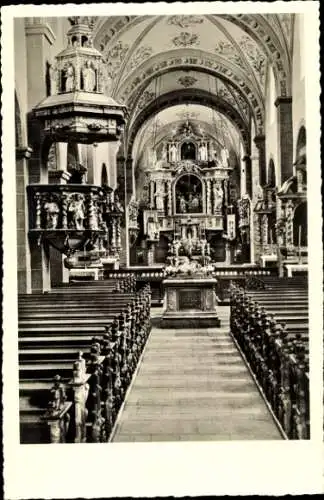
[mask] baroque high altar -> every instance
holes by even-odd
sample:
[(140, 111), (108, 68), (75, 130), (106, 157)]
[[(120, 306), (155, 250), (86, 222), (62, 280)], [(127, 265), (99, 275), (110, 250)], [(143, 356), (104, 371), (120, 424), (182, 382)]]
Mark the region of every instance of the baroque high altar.
[(144, 199), (143, 222), (143, 231), (146, 238), (148, 254), (148, 265), (154, 264), (154, 256), (156, 248), (162, 246), (162, 239), (169, 242), (169, 250), (177, 251), (181, 255), (187, 255), (191, 258), (209, 254), (215, 241), (225, 249), (226, 245), (225, 237), (227, 208), (229, 204), (228, 195), (230, 169), (227, 149), (221, 148), (211, 139), (196, 135), (188, 121), (176, 136), (160, 145), (161, 157), (158, 161), (154, 150), (152, 161), (146, 171), (147, 181)]

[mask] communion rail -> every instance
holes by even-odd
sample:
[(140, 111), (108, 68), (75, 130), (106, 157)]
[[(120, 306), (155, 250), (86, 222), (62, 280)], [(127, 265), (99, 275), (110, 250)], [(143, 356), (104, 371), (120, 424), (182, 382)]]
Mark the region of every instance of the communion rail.
[[(40, 429), (37, 433), (41, 438), (40, 442), (62, 443), (67, 442), (106, 442), (109, 437), (150, 331), (150, 289), (147, 284), (141, 291), (131, 295), (126, 304), (117, 307), (121, 307), (121, 312), (113, 314), (109, 320), (103, 320), (97, 336), (93, 337), (88, 348), (89, 336), (88, 316), (92, 314), (91, 304), (84, 312), (85, 319), (81, 318), (74, 333), (64, 332), (64, 328), (53, 333), (51, 329), (58, 317), (56, 311), (47, 302), (49, 295), (39, 305), (41, 311), (39, 315), (46, 318), (45, 323), (49, 321), (49, 326), (45, 326), (40, 338), (37, 333), (35, 339), (24, 336), (20, 338), (22, 362), (28, 369), (21, 368), (20, 395), (23, 399), (24, 387), (30, 400), (41, 400), (47, 403), (47, 408), (36, 410)], [(22, 323), (30, 310), (31, 302), (26, 296), (26, 302), (21, 304), (20, 314)], [(72, 316), (70, 320), (73, 325), (73, 314), (79, 319), (83, 304), (77, 307), (72, 304)], [(39, 381), (26, 378), (26, 373), (39, 377)], [(29, 414), (29, 423), (36, 420), (32, 410)], [(32, 340), (36, 340), (37, 352), (33, 348)], [(84, 337), (81, 331), (83, 327), (87, 333)], [(25, 424), (21, 423), (21, 431)], [(63, 293), (62, 301), (66, 300)], [(95, 309), (95, 316), (99, 315)]]
[(310, 439), (309, 411), (309, 357), (308, 334), (308, 313), (307, 290), (303, 290), (302, 286), (296, 286), (286, 281), (286, 287), (283, 281), (275, 286), (275, 280), (272, 280), (272, 290), (247, 291), (232, 283), (231, 290), (231, 309), (230, 320), (231, 332), (251, 369), (282, 430), (288, 439)]

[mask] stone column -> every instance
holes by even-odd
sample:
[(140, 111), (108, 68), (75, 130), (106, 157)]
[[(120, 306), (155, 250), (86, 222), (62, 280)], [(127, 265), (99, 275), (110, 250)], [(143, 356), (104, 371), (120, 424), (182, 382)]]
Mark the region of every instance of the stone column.
[(227, 240), (225, 243), (225, 265), (230, 265), (231, 263), (231, 255), (230, 244)]
[(50, 271), (50, 251), (49, 246), (47, 242), (38, 241), (34, 238), (30, 240), (30, 244), (29, 246), (30, 250), (31, 284), (31, 291), (36, 293), (48, 291), (51, 289)]
[(46, 96), (46, 61), (51, 61), (51, 47), (55, 41), (56, 37), (46, 20), (45, 18), (26, 18), (25, 23), (25, 29), (27, 53), (27, 58), (28, 62), (27, 67), (28, 89), (28, 109), (32, 109), (36, 105)]
[(212, 181), (213, 191), (213, 212), (211, 213), (216, 214), (216, 198), (217, 200), (216, 191), (216, 187), (217, 185), (215, 180)]
[(167, 199), (168, 215), (171, 216), (172, 214), (172, 195), (171, 184), (171, 180), (168, 180), (167, 183)]
[(153, 266), (154, 264), (154, 254), (155, 246), (154, 244), (150, 244), (148, 248), (147, 257), (147, 265), (149, 266)]
[(259, 135), (254, 138), (254, 140), (255, 144), (258, 150), (259, 162), (259, 183), (262, 187), (266, 182), (266, 160), (265, 139), (265, 135)]
[(277, 118), (278, 140), (279, 164), (281, 175), (281, 184), (293, 175), (293, 138), (292, 115), (292, 97), (280, 97), (275, 101), (275, 105), (277, 108)]
[[(64, 266), (65, 255), (61, 253), (53, 247), (50, 247), (50, 267), (52, 280), (52, 285), (55, 286), (62, 283), (69, 283), (69, 270)], [(64, 170), (53, 170), (49, 172), (49, 184), (67, 184), (68, 180), (70, 179), (71, 175), (70, 173)], [(67, 217), (66, 194), (62, 192), (62, 228), (67, 228)]]
[(206, 179), (206, 210), (207, 214), (211, 214), (211, 181), (210, 179)]
[(67, 155), (68, 143), (66, 142), (56, 142), (55, 145), (56, 160), (57, 170), (63, 171), (67, 171)]
[(27, 147), (23, 148), (16, 148), (16, 193), (17, 227), (17, 261), (18, 267), (17, 271), (18, 285), (18, 293), (31, 293), (31, 271), (29, 255), (28, 230), (28, 202), (26, 194), (26, 186), (28, 183), (28, 166), (27, 164), (32, 152), (31, 148)]
[(153, 209), (155, 204), (154, 201), (155, 185), (154, 181), (152, 179), (150, 182), (150, 208)]

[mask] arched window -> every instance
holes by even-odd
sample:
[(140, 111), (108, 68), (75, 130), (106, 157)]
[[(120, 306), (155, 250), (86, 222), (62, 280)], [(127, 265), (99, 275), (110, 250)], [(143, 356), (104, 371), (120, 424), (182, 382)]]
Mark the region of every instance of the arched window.
[(299, 158), (303, 156), (306, 158), (306, 130), (304, 126), (301, 126), (298, 134), (296, 148), (296, 160), (298, 161)]
[(268, 183), (269, 187), (275, 187), (276, 185), (276, 179), (275, 168), (274, 163), (272, 159), (270, 159), (268, 169)]
[(203, 211), (202, 200), (202, 183), (200, 179), (195, 175), (189, 174), (185, 174), (180, 177), (177, 182), (175, 186), (176, 210), (177, 213), (200, 213)]
[(303, 202), (297, 206), (294, 213), (293, 226), (293, 236), (294, 246), (299, 247), (299, 244), (302, 248), (307, 246), (307, 202)]
[(107, 168), (105, 163), (102, 164), (101, 177), (101, 185), (104, 186), (108, 186), (109, 184), (108, 179)]
[(191, 142), (187, 141), (189, 142), (184, 142), (181, 147), (181, 159), (184, 160), (196, 160), (197, 155), (195, 143)]

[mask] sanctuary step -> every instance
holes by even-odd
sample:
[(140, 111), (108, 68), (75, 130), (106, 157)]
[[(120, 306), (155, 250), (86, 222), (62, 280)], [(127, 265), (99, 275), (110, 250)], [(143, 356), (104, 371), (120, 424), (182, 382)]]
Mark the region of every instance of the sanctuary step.
[(221, 322), (221, 328), (181, 329), (162, 329), (153, 327), (145, 349), (137, 375), (126, 398), (125, 405), (117, 422), (112, 439), (113, 442), (156, 441), (197, 441), (283, 439), (262, 397), (229, 332), (229, 307), (222, 306), (217, 309)]

